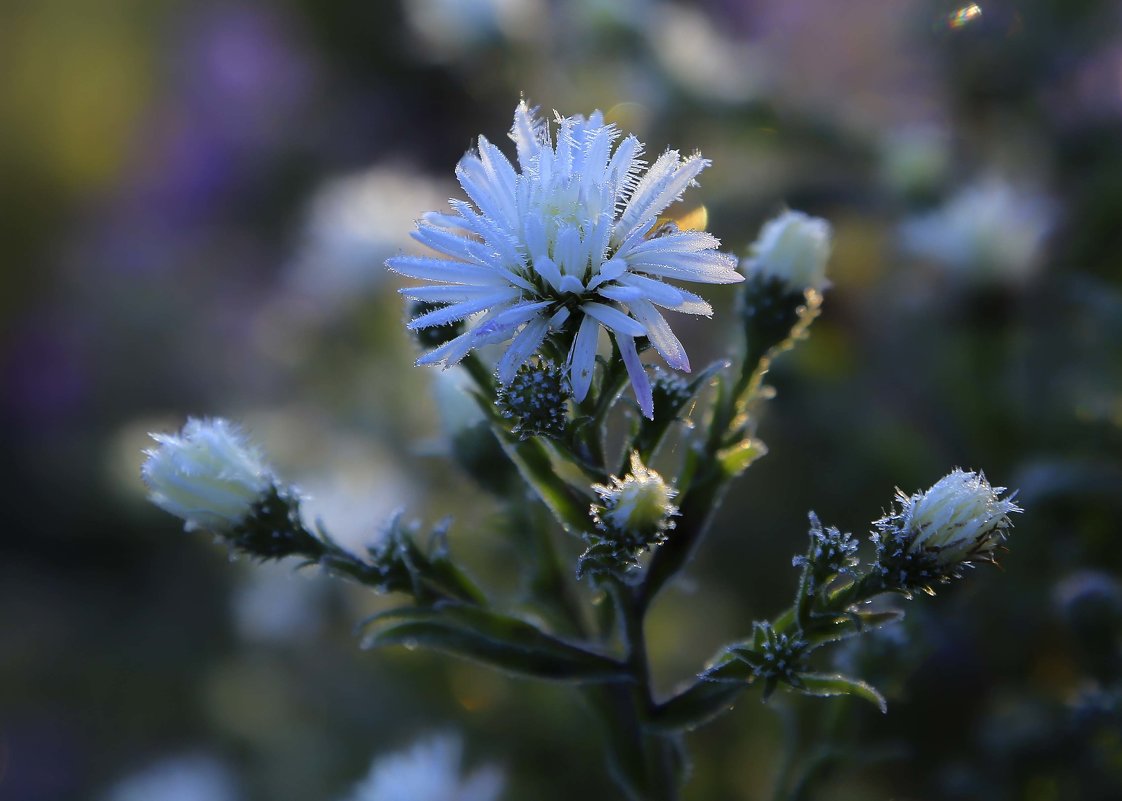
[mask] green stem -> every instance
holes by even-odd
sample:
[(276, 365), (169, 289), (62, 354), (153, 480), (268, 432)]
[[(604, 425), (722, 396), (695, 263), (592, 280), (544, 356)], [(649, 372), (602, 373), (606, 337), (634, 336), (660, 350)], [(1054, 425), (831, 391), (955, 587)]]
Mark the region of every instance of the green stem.
[(608, 725), (616, 779), (634, 801), (674, 801), (678, 799), (683, 776), (684, 762), (679, 733), (661, 730), (651, 725), (656, 705), (653, 698), (644, 628), (643, 612), (631, 587), (619, 581), (612, 581), (607, 588), (616, 609), (625, 649), (625, 663), (632, 678), (632, 683), (603, 688), (613, 696), (607, 707), (615, 718)]

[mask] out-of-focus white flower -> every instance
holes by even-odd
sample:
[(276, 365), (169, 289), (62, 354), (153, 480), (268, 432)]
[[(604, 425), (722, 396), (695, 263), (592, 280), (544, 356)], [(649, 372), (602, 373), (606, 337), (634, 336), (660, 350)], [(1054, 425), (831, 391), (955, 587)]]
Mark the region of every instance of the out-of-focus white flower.
[(877, 530), (873, 537), (877, 547), (877, 566), (886, 579), (902, 587), (921, 586), (958, 575), (960, 568), (979, 562), (992, 562), (996, 551), (1012, 524), (1009, 515), (1022, 511), (1010, 497), (1001, 497), (1007, 488), (990, 486), (983, 474), (956, 469), (925, 491), (909, 495), (897, 492), (897, 508), (873, 523)]
[(995, 281), (1022, 282), (1030, 279), (1040, 265), (1044, 243), (1055, 222), (1056, 210), (1053, 202), (1036, 190), (1017, 188), (1000, 178), (992, 176), (964, 187), (937, 209), (905, 220), (899, 227), (898, 236), (901, 248), (907, 253), (961, 272), (965, 277), (982, 283)]
[(633, 545), (649, 544), (658, 541), (668, 529), (673, 528), (674, 523), (672, 519), (679, 511), (671, 502), (677, 493), (657, 472), (646, 467), (636, 451), (630, 457), (630, 473), (623, 479), (613, 476), (610, 485), (593, 484), (592, 488), (600, 496), (602, 507), (593, 506), (593, 518), (600, 528), (612, 535), (622, 535)]
[(426, 176), (401, 166), (379, 165), (363, 171), (329, 180), (312, 196), (295, 257), (287, 269), (286, 282), (293, 292), (315, 299), (320, 306), (336, 307), (364, 296), (383, 279), (382, 263), (408, 242), (405, 233), (416, 217), (416, 209), (429, 208), (444, 202), (449, 192)]
[(186, 530), (207, 529), (220, 534), (234, 529), (249, 516), (255, 503), (264, 498), (273, 485), (273, 476), (261, 454), (235, 425), (222, 418), (204, 419), (190, 418), (179, 434), (150, 434), (159, 446), (146, 451), (147, 458), (140, 471), (149, 491), (149, 499), (162, 509), (184, 520)]
[(386, 264), (400, 274), (438, 284), (401, 290), (409, 299), (446, 305), (411, 320), (409, 329), (420, 329), (468, 319), (467, 331), (421, 357), (417, 364), (455, 365), (473, 349), (489, 343), (510, 342), (497, 367), (501, 383), (506, 384), (552, 333), (569, 345), (566, 363), (575, 400), (584, 400), (591, 386), (601, 325), (612, 334), (621, 353), (643, 414), (653, 416), (652, 390), (634, 341), (644, 335), (672, 368), (689, 371), (687, 353), (656, 306), (688, 314), (712, 315), (711, 306), (698, 296), (665, 282), (665, 278), (705, 283), (734, 283), (742, 280), (733, 258), (718, 251), (719, 240), (703, 231), (681, 231), (671, 223), (658, 225), (658, 216), (686, 190), (709, 162), (696, 154), (683, 159), (677, 151), (668, 150), (643, 171), (642, 145), (633, 135), (625, 138), (596, 111), (589, 117), (558, 117), (555, 143), (549, 127), (522, 102), (516, 109), (511, 135), (517, 148), (519, 170), (485, 137), (459, 163), (456, 176), (473, 203), (451, 200), (453, 213), (430, 212), (419, 222), (413, 238), (448, 258), (397, 256)]
[(461, 775), (462, 743), (458, 736), (444, 735), (420, 741), (408, 750), (380, 757), (375, 760), (368, 775), (344, 801), (496, 801), (501, 795), (504, 783), (501, 772), (493, 767), (483, 767), (465, 777)]
[(810, 216), (802, 212), (789, 210), (764, 223), (755, 242), (751, 245), (748, 257), (741, 262), (741, 267), (748, 276), (760, 275), (779, 278), (795, 293), (808, 289), (820, 291), (830, 285), (825, 275), (831, 247), (831, 227), (826, 220)]
[(543, 28), (547, 8), (542, 0), (410, 0), (404, 7), (406, 22), (416, 38), (425, 45), (425, 55), (440, 60), (460, 57), (481, 46), (496, 41), (530, 39)]
[(730, 103), (744, 102), (760, 95), (768, 84), (770, 63), (760, 48), (749, 42), (732, 39), (719, 30), (703, 11), (674, 3), (659, 3), (642, 13), (652, 41), (652, 51), (672, 76), (697, 95)]
[(214, 758), (200, 755), (184, 755), (170, 758), (160, 761), (137, 773), (120, 780), (102, 796), (103, 801), (238, 801), (241, 797), (234, 777), (226, 767)]

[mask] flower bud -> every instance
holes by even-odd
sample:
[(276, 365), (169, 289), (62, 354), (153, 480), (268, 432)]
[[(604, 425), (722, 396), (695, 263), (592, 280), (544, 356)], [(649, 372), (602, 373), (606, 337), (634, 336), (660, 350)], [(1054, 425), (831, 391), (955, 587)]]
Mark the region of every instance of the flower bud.
[(960, 576), (960, 568), (980, 562), (994, 562), (994, 554), (1011, 526), (1010, 514), (1022, 511), (1009, 497), (1002, 498), (1005, 487), (990, 487), (983, 474), (956, 469), (925, 491), (908, 496), (898, 491), (896, 500), (898, 507), (873, 523), (877, 530), (872, 536), (877, 548), (877, 559), (874, 566), (883, 576), (887, 584), (904, 590), (919, 588), (931, 592), (931, 583)]
[(808, 514), (810, 525), (809, 532), (810, 546), (806, 555), (795, 556), (792, 561), (793, 566), (809, 568), (806, 585), (807, 594), (812, 595), (835, 577), (840, 576), (853, 575), (853, 569), (857, 564), (858, 541), (849, 533), (844, 533), (834, 526), (824, 528), (816, 514), (812, 511)]
[(674, 527), (671, 517), (676, 515), (678, 510), (671, 502), (677, 492), (668, 485), (657, 472), (649, 469), (643, 465), (637, 453), (632, 453), (630, 462), (631, 472), (624, 478), (613, 477), (610, 485), (593, 485), (593, 489), (601, 498), (603, 506), (593, 507), (594, 519), (601, 530), (616, 533), (639, 545), (649, 545), (662, 539), (667, 529)]
[(757, 275), (781, 279), (789, 291), (801, 293), (808, 289), (820, 292), (827, 287), (826, 265), (830, 252), (831, 227), (826, 220), (795, 211), (786, 211), (764, 224), (757, 239), (751, 247), (749, 258), (741, 262), (742, 269), (750, 279)]
[(585, 573), (593, 574), (610, 573), (620, 575), (638, 566), (638, 557), (641, 552), (665, 541), (667, 531), (674, 527), (673, 518), (679, 511), (671, 502), (677, 493), (659, 474), (643, 465), (638, 453), (631, 454), (631, 472), (624, 478), (612, 477), (610, 485), (593, 484), (592, 488), (601, 498), (602, 503), (591, 507), (590, 513), (599, 531), (585, 535), (588, 546), (578, 565), (578, 578)]
[(260, 453), (231, 422), (220, 418), (207, 420), (191, 418), (178, 435), (150, 434), (159, 446), (146, 452), (148, 457), (142, 468), (142, 477), (149, 489), (149, 499), (162, 509), (184, 520), (186, 531), (205, 529), (223, 537), (232, 548), (263, 559), (274, 559), (297, 554), (316, 559), (323, 551), (323, 544), (305, 528), (300, 517), (300, 498), (292, 488), (278, 483)]
[(571, 393), (567, 382), (560, 369), (550, 362), (543, 361), (524, 364), (517, 372), (509, 384), (499, 389), (496, 404), (501, 415), (505, 418), (514, 420), (512, 432), (522, 440), (536, 435), (560, 439), (567, 425), (567, 403)]
[(149, 490), (149, 499), (162, 509), (184, 520), (186, 530), (206, 529), (219, 533), (231, 532), (250, 515), (255, 504), (265, 498), (273, 484), (272, 474), (260, 453), (233, 424), (221, 418), (207, 419), (190, 418), (179, 435), (150, 434), (159, 447), (145, 451), (148, 458), (142, 466), (142, 477)]

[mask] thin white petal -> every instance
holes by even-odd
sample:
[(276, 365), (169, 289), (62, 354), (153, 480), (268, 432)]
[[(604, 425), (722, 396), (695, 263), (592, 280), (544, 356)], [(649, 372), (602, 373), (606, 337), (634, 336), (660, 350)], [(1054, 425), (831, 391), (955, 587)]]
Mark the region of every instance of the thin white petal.
[(533, 159), (541, 149), (543, 141), (542, 123), (535, 118), (536, 109), (530, 109), (523, 100), (516, 109), (510, 137), (515, 142), (520, 166), (523, 172), (529, 168)]
[(429, 327), (438, 326), (457, 321), (477, 312), (490, 308), (511, 298), (484, 297), (479, 299), (454, 304), (422, 315), (410, 321), (407, 325), (408, 330), (416, 330)]
[(544, 340), (549, 328), (548, 320), (541, 315), (529, 322), (513, 340), (500, 360), (497, 369), (500, 383), (504, 385), (509, 384), (517, 371), (534, 353)]
[(696, 154), (680, 161), (678, 151), (668, 150), (655, 163), (637, 185), (620, 220), (617, 233), (625, 235), (637, 226), (653, 221), (667, 206), (679, 199), (684, 191), (710, 162)]
[(402, 255), (388, 259), (386, 265), (390, 270), (407, 277), (424, 280), (477, 285), (499, 285), (507, 282), (504, 276), (487, 268), (459, 261), (427, 257)]
[(686, 372), (690, 371), (689, 361), (685, 350), (665, 319), (649, 301), (639, 300), (629, 304), (630, 311), (646, 328), (648, 338), (656, 350), (665, 360), (670, 367)]
[(642, 299), (646, 296), (642, 291), (633, 287), (616, 284), (611, 285), (599, 288), (596, 293), (602, 297), (619, 302), (625, 303), (629, 303), (635, 300)]
[(583, 293), (586, 288), (582, 282), (577, 277), (570, 275), (562, 275), (558, 285), (558, 290), (562, 292), (577, 294)]
[(589, 390), (595, 366), (595, 360), (600, 324), (596, 319), (589, 315), (584, 315), (569, 354), (570, 380), (574, 400), (578, 402), (583, 401)]
[(640, 293), (641, 296), (659, 305), (670, 308), (676, 307), (684, 301), (684, 297), (680, 288), (658, 280), (632, 273), (629, 273), (619, 278), (618, 284)]
[(461, 361), (472, 348), (474, 343), (473, 332), (469, 331), (456, 337), (448, 342), (425, 354), (416, 360), (415, 364), (419, 366), (437, 364), (443, 364), (446, 369)]
[(724, 284), (738, 283), (744, 280), (744, 275), (735, 270), (736, 259), (728, 254), (716, 252), (704, 252), (700, 253), (667, 253), (651, 254), (650, 261), (640, 260), (630, 262), (631, 271), (701, 283)]
[(680, 287), (671, 285), (659, 280), (642, 275), (628, 273), (619, 279), (620, 284), (640, 290), (646, 298), (656, 305), (681, 313), (708, 316), (712, 316), (713, 310), (710, 304), (699, 296)]
[(598, 320), (608, 328), (617, 333), (628, 336), (642, 336), (646, 334), (645, 328), (638, 322), (619, 310), (605, 304), (594, 302), (587, 302), (581, 305), (582, 311)]
[(633, 338), (627, 336), (617, 335), (616, 340), (627, 370), (638, 404), (643, 415), (649, 419), (653, 419), (653, 394), (649, 379), (637, 352)]
[(428, 285), (419, 287), (408, 287), (398, 290), (401, 295), (412, 300), (435, 303), (458, 303), (471, 300), (488, 298), (491, 302), (498, 303), (517, 295), (517, 291), (507, 286), (502, 287), (463, 285)]
[(543, 255), (534, 259), (533, 266), (534, 270), (545, 279), (552, 288), (558, 292), (562, 292), (562, 275), (556, 263), (548, 256)]
[(623, 258), (630, 259), (641, 254), (657, 252), (694, 252), (717, 249), (721, 241), (708, 232), (702, 231), (687, 230), (674, 232), (642, 239), (633, 245), (628, 251), (617, 254)]
[(540, 312), (551, 304), (547, 301), (542, 302), (518, 304), (502, 311), (485, 321), (479, 323), (474, 330), (478, 339), (489, 338), (493, 335), (508, 332), (502, 339), (508, 338), (513, 329), (539, 315)]

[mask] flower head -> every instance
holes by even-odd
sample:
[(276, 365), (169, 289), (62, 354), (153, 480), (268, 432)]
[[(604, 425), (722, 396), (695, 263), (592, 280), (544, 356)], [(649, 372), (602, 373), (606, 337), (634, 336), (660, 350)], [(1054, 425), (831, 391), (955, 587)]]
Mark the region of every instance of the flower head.
[(401, 255), (386, 261), (392, 271), (435, 284), (401, 291), (410, 299), (442, 304), (440, 309), (415, 317), (407, 327), (416, 330), (467, 319), (467, 331), (419, 358), (418, 364), (455, 364), (480, 345), (510, 341), (496, 368), (504, 386), (551, 335), (568, 350), (565, 365), (575, 401), (584, 400), (591, 386), (600, 327), (607, 328), (617, 343), (643, 414), (654, 414), (650, 385), (634, 340), (644, 336), (672, 368), (689, 371), (688, 356), (659, 309), (709, 316), (713, 311), (705, 300), (663, 279), (707, 283), (734, 283), (743, 280), (732, 257), (717, 250), (720, 241), (704, 231), (680, 230), (672, 223), (659, 224), (659, 215), (682, 195), (709, 162), (696, 154), (685, 158), (669, 149), (644, 170), (643, 145), (633, 136), (624, 137), (597, 112), (589, 116), (558, 117), (556, 134), (523, 103), (516, 108), (511, 135), (517, 150), (517, 168), (485, 136), (459, 163), (456, 176), (471, 202), (450, 200), (452, 213), (429, 212), (418, 224), (413, 238), (441, 254), (441, 258)]
[(221, 533), (233, 531), (250, 516), (256, 504), (267, 497), (274, 484), (272, 474), (259, 452), (236, 426), (222, 418), (204, 419), (190, 418), (179, 434), (150, 434), (159, 446), (144, 452), (148, 457), (142, 467), (142, 477), (149, 489), (149, 499), (162, 509), (184, 520), (186, 530), (206, 529)]
[(1002, 498), (1005, 487), (992, 487), (982, 474), (955, 469), (925, 492), (919, 492), (909, 496), (899, 491), (896, 499), (898, 507), (873, 523), (877, 530), (872, 536), (877, 548), (876, 567), (888, 581), (905, 589), (917, 587), (929, 590), (933, 581), (945, 581), (960, 574), (961, 567), (980, 562), (994, 562), (994, 554), (1012, 524), (1009, 515), (1022, 511), (1009, 497)]
[(748, 275), (759, 275), (781, 279), (791, 291), (801, 293), (809, 288), (819, 292), (828, 286), (826, 267), (830, 252), (831, 227), (826, 220), (810, 216), (802, 212), (787, 210), (764, 224), (757, 239), (750, 248), (750, 255), (741, 266)]

